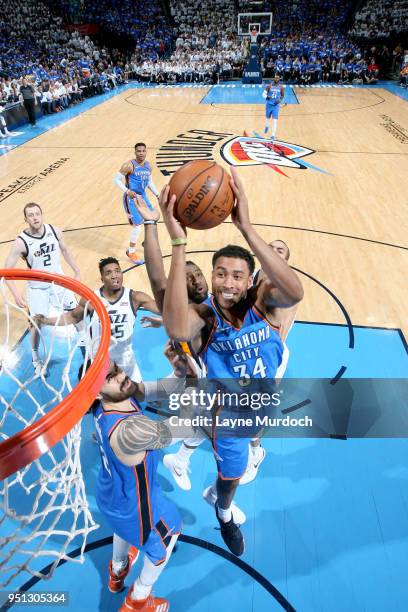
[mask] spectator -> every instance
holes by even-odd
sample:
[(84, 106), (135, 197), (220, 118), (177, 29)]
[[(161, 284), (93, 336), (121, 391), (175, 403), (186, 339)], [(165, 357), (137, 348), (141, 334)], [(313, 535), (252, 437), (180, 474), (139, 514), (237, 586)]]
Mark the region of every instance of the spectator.
[(30, 124), (34, 127), (36, 125), (35, 108), (35, 98), (36, 100), (35, 88), (26, 78), (22, 78), (22, 83), (19, 90), (21, 102), (24, 106), (26, 110), (29, 120)]

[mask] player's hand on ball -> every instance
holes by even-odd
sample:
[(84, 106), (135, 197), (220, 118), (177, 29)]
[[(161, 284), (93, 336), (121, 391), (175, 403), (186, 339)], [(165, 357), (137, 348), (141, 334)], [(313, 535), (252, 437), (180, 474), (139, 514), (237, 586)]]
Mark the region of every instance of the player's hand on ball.
[(154, 221), (158, 221), (160, 217), (160, 212), (155, 207), (153, 210), (148, 207), (146, 203), (140, 195), (135, 195), (134, 202), (139, 212), (145, 221), (151, 220)]
[(182, 238), (186, 238), (187, 235), (185, 227), (178, 221), (174, 215), (174, 208), (176, 200), (176, 196), (173, 194), (169, 200), (169, 185), (166, 185), (161, 192), (159, 202), (163, 217), (164, 222), (171, 238), (171, 239)]
[(231, 187), (234, 193), (236, 200), (231, 213), (231, 219), (234, 224), (241, 232), (246, 230), (251, 224), (249, 216), (249, 209), (248, 202), (241, 179), (240, 179), (236, 168), (231, 167), (232, 180), (230, 181)]

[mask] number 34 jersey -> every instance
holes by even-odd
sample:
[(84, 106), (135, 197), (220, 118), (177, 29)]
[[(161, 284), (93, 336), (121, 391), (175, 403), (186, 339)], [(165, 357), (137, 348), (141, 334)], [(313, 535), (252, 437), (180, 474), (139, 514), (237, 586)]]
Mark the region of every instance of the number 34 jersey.
[(201, 351), (201, 355), (207, 367), (207, 378), (227, 379), (232, 378), (265, 378), (274, 379), (278, 368), (282, 361), (284, 346), (279, 334), (279, 329), (271, 324), (262, 312), (253, 305), (249, 306), (240, 329), (235, 327), (223, 317), (212, 295), (205, 302), (214, 313), (214, 324), (207, 342)]

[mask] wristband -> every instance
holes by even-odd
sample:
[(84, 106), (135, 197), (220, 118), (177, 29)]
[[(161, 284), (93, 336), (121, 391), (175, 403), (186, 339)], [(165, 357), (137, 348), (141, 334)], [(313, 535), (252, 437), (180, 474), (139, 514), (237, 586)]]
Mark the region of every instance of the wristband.
[(171, 245), (174, 246), (178, 246), (185, 245), (187, 244), (187, 240), (188, 239), (179, 237), (171, 240)]
[(153, 220), (146, 220), (145, 222), (144, 220), (144, 225), (157, 225), (157, 221)]

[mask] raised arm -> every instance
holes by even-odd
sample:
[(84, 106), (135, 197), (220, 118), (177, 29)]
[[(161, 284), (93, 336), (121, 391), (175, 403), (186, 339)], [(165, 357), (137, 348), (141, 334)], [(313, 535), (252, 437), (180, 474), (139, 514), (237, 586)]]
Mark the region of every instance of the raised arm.
[[(20, 258), (24, 258), (27, 254), (25, 245), (23, 241), (19, 236), (14, 241), (8, 256), (5, 261), (4, 267), (7, 268), (12, 269), (16, 267), (17, 262)], [(16, 304), (18, 306), (21, 308), (26, 308), (27, 304), (25, 299), (23, 295), (18, 292), (15, 282), (7, 279), (6, 283), (9, 289), (12, 294)]]
[(187, 242), (186, 230), (174, 216), (174, 205), (176, 199), (174, 195), (168, 200), (168, 190), (160, 200), (160, 204), (164, 221), (172, 242), (172, 252), (171, 265), (165, 293), (163, 309), (163, 321), (170, 338), (180, 341), (187, 341), (192, 340), (199, 335), (201, 329), (205, 326), (206, 322), (199, 309), (189, 306), (185, 273), (185, 249)]
[(59, 241), (60, 250), (66, 262), (70, 266), (74, 273), (74, 278), (80, 281), (80, 272), (79, 268), (76, 263), (70, 250), (66, 244), (61, 230), (54, 227), (55, 232)]
[[(160, 312), (162, 312), (167, 279), (164, 269), (162, 253), (160, 247), (158, 236), (157, 225), (160, 215), (157, 209), (151, 210), (141, 197), (136, 197), (134, 201), (137, 208), (144, 220), (145, 239), (144, 240), (144, 257), (147, 271), (153, 295), (156, 303)], [(163, 189), (160, 197), (167, 197), (168, 191), (168, 185)]]
[(303, 299), (303, 289), (300, 281), (295, 273), (284, 260), (277, 255), (259, 235), (251, 224), (249, 216), (248, 203), (241, 181), (235, 168), (230, 168), (233, 178), (231, 185), (236, 197), (236, 203), (231, 214), (233, 222), (241, 233), (259, 261), (267, 280), (261, 284), (260, 289), (261, 300), (267, 308), (278, 307), (291, 307)]

